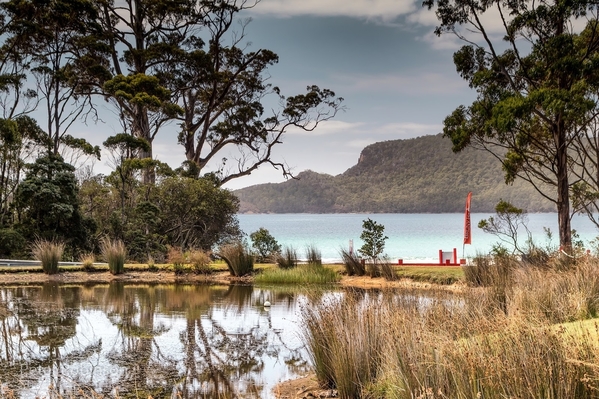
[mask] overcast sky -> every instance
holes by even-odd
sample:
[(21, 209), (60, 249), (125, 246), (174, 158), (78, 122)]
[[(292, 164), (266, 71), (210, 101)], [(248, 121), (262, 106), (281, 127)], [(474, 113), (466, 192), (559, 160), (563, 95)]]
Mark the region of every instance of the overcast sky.
[[(274, 158), (278, 161), (285, 161), (297, 173), (308, 169), (337, 176), (356, 163), (361, 150), (367, 145), (381, 141), (409, 138), (441, 132), (443, 119), (459, 105), (472, 103), (474, 94), (456, 72), (451, 58), (457, 44), (450, 36), (438, 38), (432, 33), (437, 21), (433, 12), (421, 8), (421, 1), (394, 0), (263, 0), (254, 8), (243, 15), (252, 17), (252, 21), (247, 28), (247, 41), (251, 42), (250, 50), (270, 49), (279, 55), (280, 62), (269, 69), (272, 84), (280, 87), (283, 94), (288, 96), (305, 92), (306, 86), (313, 84), (330, 89), (345, 99), (346, 111), (341, 113), (333, 120), (320, 125), (315, 132), (289, 132), (282, 145), (276, 147)], [(154, 143), (154, 153), (157, 158), (177, 167), (183, 159), (183, 148), (176, 143), (176, 134), (161, 134)], [(285, 181), (281, 174), (267, 165), (251, 175), (231, 182), (226, 187), (233, 189), (260, 183)], [(96, 171), (105, 172), (106, 158), (95, 165)], [(104, 126), (107, 133), (114, 134), (118, 127)], [(90, 141), (103, 141), (89, 137)]]

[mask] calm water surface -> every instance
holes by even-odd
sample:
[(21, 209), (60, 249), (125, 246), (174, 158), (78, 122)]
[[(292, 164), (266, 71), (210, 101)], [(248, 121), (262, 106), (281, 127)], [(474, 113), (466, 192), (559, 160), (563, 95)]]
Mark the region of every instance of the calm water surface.
[[(0, 287), (0, 389), (22, 398), (88, 396), (91, 390), (108, 396), (135, 397), (233, 398), (270, 398), (272, 388), (277, 382), (305, 374), (308, 369), (305, 350), (299, 335), (298, 308), (305, 299), (304, 294), (242, 286), (174, 285), (129, 285), (65, 286), (46, 284), (42, 286)], [(261, 305), (267, 300), (274, 304), (268, 311)]]
[[(241, 229), (248, 235), (262, 227), (267, 228), (280, 244), (293, 246), (302, 254), (307, 245), (313, 244), (321, 250), (324, 261), (339, 261), (339, 248), (348, 248), (351, 239), (356, 249), (363, 245), (359, 238), (362, 230), (362, 220), (370, 218), (385, 226), (385, 233), (389, 238), (386, 243), (386, 253), (392, 259), (401, 259), (420, 261), (429, 260), (438, 260), (438, 250), (449, 251), (456, 248), (460, 257), (473, 257), (479, 252), (487, 254), (498, 240), (495, 236), (485, 233), (477, 227), (478, 222), (493, 215), (479, 213), (471, 214), (472, 228), (472, 245), (465, 245), (465, 253), (462, 253), (464, 228), (464, 214), (252, 214), (238, 214)], [(544, 247), (548, 245), (558, 245), (557, 226), (557, 215), (552, 213), (528, 214), (528, 227), (536, 244)], [(599, 234), (587, 217), (576, 215), (572, 222), (572, 227), (576, 229), (586, 246)], [(552, 241), (548, 243), (543, 227), (549, 228), (554, 234)], [(520, 242), (525, 242), (526, 234), (522, 230)]]

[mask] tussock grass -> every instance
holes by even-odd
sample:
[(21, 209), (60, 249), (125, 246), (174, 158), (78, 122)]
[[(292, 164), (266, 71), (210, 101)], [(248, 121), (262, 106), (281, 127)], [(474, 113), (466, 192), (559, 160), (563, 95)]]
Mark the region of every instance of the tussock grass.
[(167, 257), (167, 262), (171, 264), (174, 272), (177, 275), (184, 274), (186, 271), (186, 260), (181, 248), (175, 247), (169, 247)]
[(210, 254), (207, 252), (199, 250), (194, 250), (189, 253), (188, 258), (193, 270), (197, 274), (203, 274), (207, 275), (212, 273), (212, 270), (210, 266), (211, 261)]
[(111, 240), (106, 238), (101, 241), (100, 249), (103, 257), (108, 264), (110, 273), (115, 274), (120, 274), (124, 273), (124, 266), (127, 254), (125, 246), (123, 242), (119, 240)]
[(314, 245), (308, 245), (306, 248), (306, 260), (308, 264), (318, 265), (322, 265), (322, 258), (321, 251)]
[(276, 258), (276, 262), (280, 269), (289, 269), (297, 267), (298, 263), (298, 258), (297, 251), (291, 246), (286, 246), (281, 253), (277, 254)]
[(366, 271), (364, 266), (359, 258), (353, 254), (343, 248), (339, 250), (340, 257), (341, 256), (346, 273), (350, 276), (356, 275), (357, 276), (361, 276), (365, 275)]
[(95, 269), (94, 262), (95, 264), (95, 255), (92, 253), (86, 253), (88, 254), (83, 254), (80, 259), (82, 269), (87, 272), (94, 271)]
[(266, 269), (261, 273), (255, 276), (254, 281), (258, 284), (324, 284), (337, 282), (342, 277), (337, 273), (331, 269), (318, 264), (305, 264), (289, 269), (274, 268), (272, 269)]
[(39, 239), (37, 239), (32, 246), (32, 253), (35, 259), (41, 262), (43, 272), (47, 274), (55, 274), (59, 272), (58, 264), (62, 257), (65, 247), (64, 243)]
[(229, 271), (232, 276), (241, 277), (252, 273), (254, 269), (254, 258), (248, 250), (240, 243), (235, 243), (222, 246), (217, 254), (226, 262)]
[(529, 267), (512, 269), (513, 264), (496, 265), (512, 274), (493, 277), (493, 285), (472, 291), (459, 298), (432, 297), (422, 302), (415, 293), (384, 292), (380, 294), (351, 292), (340, 298), (319, 299), (302, 309), (303, 336), (312, 359), (318, 380), (324, 386), (338, 389), (341, 398), (365, 398), (378, 397), (404, 399), (461, 398), (599, 398), (599, 322), (588, 322), (584, 324), (554, 324), (596, 316), (599, 293), (599, 261), (582, 263), (568, 272), (558, 272)]

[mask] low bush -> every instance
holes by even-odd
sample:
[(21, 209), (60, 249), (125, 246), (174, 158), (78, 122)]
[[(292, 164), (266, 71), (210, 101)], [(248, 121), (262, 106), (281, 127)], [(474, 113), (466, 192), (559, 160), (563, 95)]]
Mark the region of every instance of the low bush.
[(103, 257), (108, 264), (110, 273), (115, 274), (120, 274), (124, 273), (124, 264), (126, 259), (127, 253), (125, 246), (123, 242), (119, 240), (111, 240), (106, 238), (101, 241), (101, 252)]
[(240, 243), (235, 243), (229, 244), (223, 246), (219, 249), (218, 254), (225, 262), (231, 275), (237, 277), (245, 276), (252, 273), (254, 269), (254, 258), (250, 252)]
[(198, 250), (194, 250), (189, 253), (189, 262), (192, 266), (193, 270), (196, 274), (211, 274), (212, 270), (210, 266), (211, 260), (210, 254), (204, 251)]
[(49, 274), (55, 274), (59, 272), (58, 264), (62, 257), (65, 247), (64, 243), (39, 239), (33, 243), (32, 249), (32, 253), (35, 259), (41, 262), (44, 273)]
[(185, 274), (185, 268), (186, 260), (184, 255), (181, 249), (176, 247), (171, 247), (168, 249), (167, 262), (171, 264), (176, 275)]

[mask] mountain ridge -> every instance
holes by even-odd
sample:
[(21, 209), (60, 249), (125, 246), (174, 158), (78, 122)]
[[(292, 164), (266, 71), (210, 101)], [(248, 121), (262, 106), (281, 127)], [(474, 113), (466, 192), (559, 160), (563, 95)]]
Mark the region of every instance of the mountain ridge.
[(290, 180), (280, 183), (269, 183), (252, 186), (233, 191), (240, 200), (240, 213), (436, 213), (463, 212), (467, 193), (473, 191), (472, 212), (492, 212), (500, 198), (511, 202), (516, 206), (531, 212), (554, 212), (555, 206), (535, 191), (530, 184), (517, 179), (513, 185), (506, 185), (500, 162), (487, 152), (469, 148), (458, 154), (452, 153), (450, 141), (439, 135), (378, 142), (365, 147), (361, 152), (357, 163), (341, 174), (334, 176), (307, 170), (298, 175), (299, 180)]

